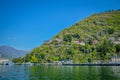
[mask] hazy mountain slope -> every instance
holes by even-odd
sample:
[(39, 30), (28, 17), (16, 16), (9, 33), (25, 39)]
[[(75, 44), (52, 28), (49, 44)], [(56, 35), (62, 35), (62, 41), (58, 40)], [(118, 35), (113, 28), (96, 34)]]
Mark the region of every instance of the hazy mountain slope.
[(12, 59), (10, 58), (22, 57), (29, 51), (19, 50), (18, 50), (12, 47), (6, 46), (0, 46), (0, 55), (1, 53), (2, 57)]

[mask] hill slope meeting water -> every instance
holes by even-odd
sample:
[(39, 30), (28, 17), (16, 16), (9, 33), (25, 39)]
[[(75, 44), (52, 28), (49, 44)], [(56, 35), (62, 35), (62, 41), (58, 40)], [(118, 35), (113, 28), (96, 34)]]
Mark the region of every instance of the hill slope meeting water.
[(28, 51), (22, 50), (18, 50), (12, 47), (8, 46), (0, 46), (0, 54), (2, 58), (7, 58), (11, 59), (15, 58), (22, 57), (27, 53), (28, 53)]
[(17, 63), (17, 62), (21, 63), (26, 62), (39, 63), (43, 63), (59, 61), (64, 61), (69, 60), (67, 61), (72, 61), (72, 63), (89, 63), (87, 62), (95, 63), (100, 61), (105, 62), (109, 61), (114, 57), (119, 57), (120, 55), (120, 10), (111, 10), (109, 11), (103, 12), (94, 14), (88, 17), (81, 21), (74, 24), (70, 27), (63, 30), (56, 35), (50, 40), (46, 40), (42, 45), (33, 49), (32, 51), (27, 54), (22, 58), (15, 58), (14, 57), (13, 62)]

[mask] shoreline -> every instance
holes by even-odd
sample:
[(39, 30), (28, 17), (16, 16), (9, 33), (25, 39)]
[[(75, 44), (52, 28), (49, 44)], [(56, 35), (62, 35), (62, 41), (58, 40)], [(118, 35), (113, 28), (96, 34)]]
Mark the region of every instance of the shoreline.
[(116, 63), (114, 64), (61, 64), (64, 66), (120, 66), (120, 63)]
[[(38, 63), (13, 63), (12, 65), (55, 65), (60, 66), (58, 65), (63, 66), (120, 66), (120, 63), (99, 63), (95, 64), (91, 63), (86, 63), (76, 64), (72, 63), (74, 64), (68, 63), (64, 64), (63, 62), (63, 64), (59, 64), (49, 63), (42, 63), (44, 64)], [(12, 64), (0, 64), (1, 65), (10, 65)]]

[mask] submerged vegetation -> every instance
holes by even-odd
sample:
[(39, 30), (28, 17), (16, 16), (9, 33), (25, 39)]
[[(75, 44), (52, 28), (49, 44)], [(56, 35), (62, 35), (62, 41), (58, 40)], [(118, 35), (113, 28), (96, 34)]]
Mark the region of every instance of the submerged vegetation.
[(112, 56), (119, 56), (120, 50), (120, 10), (113, 10), (111, 11), (104, 12), (102, 13), (94, 14), (91, 16), (75, 24), (70, 27), (65, 29), (55, 36), (50, 40), (46, 41), (39, 47), (35, 48), (29, 53), (24, 56), (25, 57), (19, 58), (14, 58), (13, 61), (15, 63), (31, 62), (34, 63), (44, 63), (58, 61), (68, 60), (72, 60), (74, 64), (75, 63), (79, 63), (94, 62), (97, 60), (101, 60), (105, 61), (106, 60), (110, 60)]

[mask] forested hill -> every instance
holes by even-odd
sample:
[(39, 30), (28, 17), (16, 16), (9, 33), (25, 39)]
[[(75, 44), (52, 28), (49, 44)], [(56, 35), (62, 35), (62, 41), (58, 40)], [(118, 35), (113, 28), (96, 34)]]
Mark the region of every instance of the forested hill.
[(93, 62), (96, 60), (107, 60), (111, 59), (112, 56), (119, 56), (120, 48), (120, 10), (113, 10), (111, 11), (110, 11), (94, 14), (87, 18), (75, 24), (70, 27), (65, 29), (55, 36), (50, 40), (45, 41), (40, 47), (35, 48), (28, 54), (22, 58), (13, 59), (13, 62), (24, 62), (22, 61), (29, 62), (38, 62), (42, 63), (49, 62), (67, 60), (71, 60), (75, 63), (85, 63), (89, 60)]

